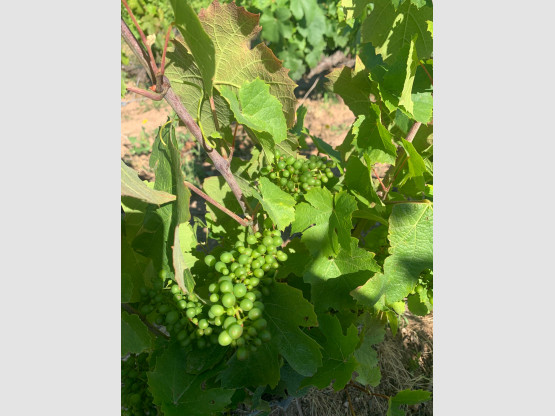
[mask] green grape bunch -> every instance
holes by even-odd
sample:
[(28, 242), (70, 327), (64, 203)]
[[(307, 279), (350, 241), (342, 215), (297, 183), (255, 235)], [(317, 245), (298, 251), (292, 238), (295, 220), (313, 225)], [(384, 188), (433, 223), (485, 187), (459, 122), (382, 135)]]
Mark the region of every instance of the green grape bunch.
[(315, 155), (311, 155), (309, 159), (300, 158), (299, 155), (286, 157), (276, 150), (273, 164), (262, 167), (260, 172), (283, 190), (290, 193), (295, 199), (299, 199), (301, 194), (309, 190), (314, 187), (320, 187), (325, 186), (334, 175), (332, 169), (336, 166), (335, 162), (324, 156), (319, 157)]
[(216, 282), (209, 284), (209, 297), (210, 305), (207, 323), (217, 330), (217, 342), (222, 346), (230, 345), (237, 348), (237, 356), (238, 360), (244, 360), (264, 342), (270, 341), (271, 335), (267, 327), (267, 322), (264, 318), (264, 304), (261, 297), (270, 295), (275, 273), (279, 266), (279, 262), (287, 261), (288, 256), (281, 248), (283, 241), (278, 231), (267, 230), (247, 235), (245, 242), (237, 241), (233, 250), (222, 252), (217, 259), (214, 255), (207, 255), (204, 260), (207, 265), (213, 268), (219, 275)]
[(158, 415), (157, 409), (153, 402), (153, 398), (148, 387), (146, 372), (149, 371), (148, 357), (148, 353), (132, 354), (122, 361), (121, 378), (122, 387), (121, 388), (121, 397), (122, 415), (128, 416), (145, 415)]

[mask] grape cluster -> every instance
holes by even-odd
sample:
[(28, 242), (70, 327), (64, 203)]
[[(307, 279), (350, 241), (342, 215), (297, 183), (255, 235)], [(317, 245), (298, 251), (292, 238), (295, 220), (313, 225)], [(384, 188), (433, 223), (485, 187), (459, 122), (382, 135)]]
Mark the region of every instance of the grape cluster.
[(329, 180), (334, 177), (332, 170), (336, 165), (333, 161), (324, 156), (320, 157), (313, 155), (308, 159), (291, 156), (285, 157), (276, 149), (274, 161), (272, 165), (264, 166), (260, 171), (263, 176), (267, 176), (277, 185), (283, 190), (291, 193), (294, 198), (298, 199), (301, 193), (305, 192), (314, 187), (321, 187), (328, 183)]
[(159, 291), (142, 288), (139, 312), (146, 317), (149, 322), (165, 327), (171, 337), (178, 340), (182, 346), (186, 347), (193, 343), (201, 350), (210, 344), (237, 347), (237, 359), (244, 360), (263, 343), (271, 340), (271, 335), (267, 328), (267, 322), (263, 317), (264, 305), (261, 297), (270, 295), (270, 288), (274, 281), (273, 275), (281, 262), (286, 261), (288, 257), (286, 253), (280, 249), (283, 241), (278, 231), (266, 230), (247, 235), (245, 242), (237, 241), (233, 249), (220, 253), (218, 259), (212, 254), (206, 256), (204, 262), (216, 272), (208, 275), (214, 281), (208, 286), (209, 296), (207, 300), (201, 299), (196, 293), (184, 294), (180, 287), (171, 279), (167, 278), (167, 272), (161, 270), (160, 277), (164, 282), (165, 290)]
[(157, 411), (156, 407), (153, 403), (153, 399), (148, 387), (146, 373), (150, 368), (147, 361), (148, 355), (146, 352), (141, 354), (131, 354), (126, 360), (122, 360), (122, 383), (121, 394), (122, 416), (157, 415)]
[(274, 281), (270, 274), (275, 272), (281, 262), (286, 261), (288, 257), (286, 253), (278, 248), (284, 243), (278, 231), (265, 230), (263, 234), (259, 232), (247, 236), (245, 243), (237, 241), (233, 250), (224, 252), (219, 255), (219, 260), (213, 255), (205, 256), (205, 262), (209, 267), (213, 267), (219, 275), (218, 280), (209, 286), (209, 293), (210, 307), (206, 323), (218, 328), (218, 343), (223, 346), (231, 345), (237, 347), (237, 359), (242, 360), (246, 359), (251, 351), (255, 351), (262, 343), (271, 340), (271, 335), (267, 328), (267, 322), (263, 317), (264, 305), (261, 298), (270, 294), (270, 288)]

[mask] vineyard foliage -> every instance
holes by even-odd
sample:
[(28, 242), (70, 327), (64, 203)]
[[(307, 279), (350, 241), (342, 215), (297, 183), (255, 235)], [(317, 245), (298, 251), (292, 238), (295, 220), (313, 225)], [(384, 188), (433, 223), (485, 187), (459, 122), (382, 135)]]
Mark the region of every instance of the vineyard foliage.
[[(270, 414), (269, 402), (305, 395), (309, 387), (343, 389), (351, 382), (361, 386), (378, 386), (381, 378), (375, 346), (381, 342), (388, 325), (394, 334), (407, 307), (414, 315), (427, 316), (433, 309), (433, 105), (432, 1), (421, 0), (342, 0), (337, 3), (295, 0), (212, 3), (196, 13), (197, 4), (181, 0), (159, 1), (131, 0), (128, 4), (148, 33), (158, 35), (153, 46), (160, 54), (169, 21), (180, 31), (166, 57), (165, 73), (171, 88), (193, 120), (220, 175), (208, 177), (199, 185), (205, 194), (206, 215), (190, 215), (191, 178), (184, 177), (175, 126), (188, 122), (174, 114), (158, 129), (149, 161), (156, 181), (143, 183), (134, 171), (122, 163), (121, 285), (122, 289), (122, 415), (215, 415), (244, 405), (258, 415)], [(335, 68), (325, 77), (327, 90), (340, 96), (356, 118), (342, 144), (334, 148), (309, 132), (303, 122), (307, 109), (297, 105), (294, 80), (318, 62), (323, 53), (351, 43), (355, 66)], [(388, 415), (405, 415), (406, 406), (428, 401), (432, 392), (406, 389), (389, 398)], [(231, 157), (240, 140), (251, 148), (248, 158)], [(377, 178), (375, 167), (384, 163), (389, 168), (384, 178)], [(236, 125), (241, 125), (248, 137), (235, 135)], [(307, 139), (313, 142), (318, 153), (310, 155)], [(132, 26), (126, 9), (122, 7), (122, 18)], [(213, 154), (222, 155), (226, 163), (218, 163)]]

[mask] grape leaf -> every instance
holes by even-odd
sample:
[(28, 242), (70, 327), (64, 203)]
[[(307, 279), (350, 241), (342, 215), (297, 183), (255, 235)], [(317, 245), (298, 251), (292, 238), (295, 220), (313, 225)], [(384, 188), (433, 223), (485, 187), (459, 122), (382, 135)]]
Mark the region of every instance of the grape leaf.
[(308, 327), (317, 325), (317, 319), (312, 306), (303, 296), (301, 291), (282, 283), (274, 283), (271, 288), (271, 295), (264, 298), (264, 317), (268, 322), (268, 327), (272, 335), (272, 342), (276, 344), (279, 351), (295, 371), (305, 376), (309, 376), (315, 373), (317, 368), (322, 365), (322, 355), (319, 344), (299, 329), (299, 326)]
[(174, 343), (170, 345), (157, 359), (155, 369), (147, 373), (149, 386), (155, 403), (160, 407), (165, 416), (181, 416), (185, 414), (189, 416), (206, 416), (223, 411), (231, 400), (234, 390), (218, 388), (203, 389), (203, 383), (215, 374), (213, 371), (195, 375), (187, 373), (186, 357), (183, 350), (179, 345)]
[[(422, 296), (418, 294), (410, 294), (407, 298), (407, 306), (412, 314), (419, 316), (426, 316), (431, 310), (431, 304), (428, 302), (422, 300)], [(424, 290), (424, 295), (427, 301), (427, 296)]]
[[(300, 20), (304, 17), (306, 32), (307, 32), (306, 37), (308, 41), (311, 45), (316, 46), (321, 43), (326, 31), (326, 19), (324, 13), (316, 0), (291, 0), (291, 10), (296, 19)], [(296, 30), (300, 30), (302, 27), (298, 26)]]
[(172, 256), (175, 273), (175, 279), (182, 291), (186, 294), (193, 293), (195, 285), (195, 282), (191, 272), (184, 258), (182, 249), (179, 237), (180, 237), (180, 231), (179, 229), (180, 225), (178, 224), (175, 229), (174, 236), (173, 252)]
[(319, 152), (328, 155), (334, 161), (340, 165), (341, 165), (341, 154), (330, 145), (320, 138), (315, 136), (310, 135), (312, 139)]
[(364, 249), (358, 247), (358, 240), (351, 236), (350, 251), (341, 248), (336, 257), (330, 257), (323, 255), (316, 256), (313, 262), (307, 267), (304, 276), (304, 281), (308, 283), (314, 283), (319, 281), (332, 279), (348, 273), (353, 273), (361, 270), (365, 270), (378, 273), (381, 269), (374, 259), (374, 253), (369, 252)]
[(426, 5), (418, 8), (410, 1), (406, 1), (395, 10), (391, 0), (373, 0), (374, 8), (362, 24), (361, 30), (362, 42), (371, 42), (376, 48), (376, 52), (381, 54), (386, 62), (390, 57), (394, 58), (400, 49), (405, 45), (410, 43), (413, 36), (417, 33), (416, 50), (418, 55), (422, 60), (431, 56), (433, 49), (433, 44), (427, 21), (433, 21), (433, 7)]
[(409, 203), (394, 205), (389, 221), (390, 256), (385, 259), (383, 273), (377, 274), (362, 286), (350, 293), (360, 304), (380, 310), (386, 310), (386, 305), (402, 300), (410, 293), (418, 280), (420, 273), (426, 269), (433, 269), (433, 205), (429, 203)]
[(412, 405), (420, 403), (429, 400), (432, 392), (421, 390), (403, 390), (398, 393), (394, 396), (389, 398), (388, 404), (389, 404), (388, 410), (386, 416), (404, 416), (406, 415), (405, 411), (400, 408), (401, 405)]
[(153, 344), (154, 336), (151, 334), (146, 326), (137, 315), (128, 314), (126, 311), (121, 311), (121, 355), (124, 356), (129, 353), (139, 354), (150, 349)]
[(335, 93), (341, 96), (345, 103), (353, 113), (356, 116), (367, 114), (371, 103), (370, 95), (373, 91), (372, 84), (369, 78), (367, 71), (360, 71), (356, 72), (352, 69), (348, 67), (334, 69), (330, 74), (326, 75), (327, 80), (326, 87)]
[(352, 212), (357, 209), (356, 200), (344, 191), (337, 193), (333, 196), (327, 188), (312, 188), (304, 196), (307, 203), (298, 203), (295, 214), (295, 220), (292, 225), (292, 233), (303, 232), (302, 241), (314, 257), (318, 254), (329, 256), (337, 254), (340, 246), (349, 253), (351, 249), (350, 235), (352, 227), (351, 218)]
[(182, 35), (196, 63), (202, 77), (204, 93), (207, 97), (212, 96), (212, 84), (215, 73), (216, 66), (215, 59), (215, 49), (213, 41), (207, 34), (203, 28), (197, 15), (187, 1), (179, 0), (171, 0), (170, 2), (174, 12), (174, 21), (177, 28)]
[[(259, 77), (270, 86), (270, 93), (281, 102), (287, 126), (292, 127), (295, 117), (296, 99), (293, 92), (296, 85), (287, 75), (287, 70), (263, 42), (251, 49), (250, 45), (262, 28), (258, 24), (258, 15), (246, 11), (243, 7), (239, 7), (232, 3), (222, 5), (215, 0), (210, 6), (199, 13), (199, 19), (203, 28), (215, 46), (215, 73), (213, 78), (214, 94), (214, 101), (219, 128), (230, 124), (231, 116), (226, 101), (218, 94), (223, 85), (237, 89), (246, 82)], [(195, 115), (202, 126), (205, 135), (210, 136), (216, 129), (209, 101), (204, 99), (202, 75), (198, 65), (181, 41), (174, 40), (175, 50), (167, 54), (166, 74), (174, 90), (190, 114)]]
[(356, 381), (364, 385), (378, 386), (381, 376), (378, 361), (377, 353), (373, 346), (382, 342), (384, 338), (385, 334), (384, 322), (368, 313), (364, 313), (362, 321), (363, 326), (362, 335), (362, 341), (354, 353), (357, 364), (355, 370), (358, 374)]
[(280, 364), (278, 358), (278, 350), (272, 339), (270, 342), (258, 347), (255, 352), (251, 352), (245, 361), (239, 361), (235, 355), (227, 362), (226, 368), (222, 373), (222, 386), (228, 388), (237, 388), (261, 386), (269, 385), (272, 388), (276, 386), (279, 381), (280, 375)]
[(421, 187), (425, 186), (423, 176), (427, 169), (423, 159), (414, 147), (412, 143), (409, 142), (404, 139), (403, 138), (401, 143), (403, 147), (407, 154), (408, 159), (407, 163), (408, 167), (408, 173), (398, 182), (398, 186), (402, 186), (410, 179), (417, 178), (421, 178)]
[(135, 198), (151, 204), (160, 205), (176, 200), (176, 196), (168, 193), (151, 189), (139, 178), (137, 172), (128, 166), (121, 160), (121, 195)]
[(319, 329), (325, 338), (325, 342), (321, 342), (324, 350), (322, 365), (314, 375), (306, 379), (301, 383), (301, 387), (309, 385), (313, 385), (321, 389), (326, 387), (332, 382), (335, 391), (343, 389), (350, 380), (353, 372), (356, 366), (356, 362), (353, 353), (359, 341), (358, 332), (355, 326), (351, 325), (347, 330), (347, 334), (343, 335), (341, 325), (337, 317), (326, 314), (322, 314), (319, 318)]
[(251, 82), (246, 82), (239, 88), (239, 100), (231, 88), (225, 85), (221, 87), (221, 94), (228, 102), (237, 122), (249, 128), (262, 146), (269, 161), (273, 160), (273, 156), (275, 149), (275, 144), (279, 143), (286, 139), (287, 135), (287, 128), (285, 118), (282, 112), (282, 106), (278, 99), (269, 93), (270, 86), (258, 78)]
[(168, 119), (167, 123), (160, 127), (156, 135), (149, 164), (153, 168), (156, 177), (154, 185), (154, 189), (170, 193), (176, 195), (176, 201), (160, 207), (149, 205), (145, 215), (143, 224), (132, 243), (133, 248), (141, 254), (152, 259), (156, 270), (165, 269), (170, 272), (173, 254), (172, 250), (175, 228), (179, 224), (186, 222), (190, 219), (189, 203), (190, 197), (190, 191), (184, 185), (179, 152), (175, 135), (175, 129)]
[(374, 204), (383, 205), (374, 188), (372, 179), (369, 167), (363, 164), (357, 154), (352, 154), (347, 161), (344, 183), (347, 188), (362, 202), (367, 206)]
[(279, 230), (283, 231), (295, 218), (295, 212), (294, 208), (295, 204), (295, 199), (289, 194), (283, 191), (277, 186), (271, 182), (268, 178), (262, 177), (259, 180), (260, 194), (253, 192), (254, 196), (258, 199), (262, 206)]
[(350, 294), (350, 292), (359, 286), (364, 284), (369, 278), (371, 274), (366, 271), (360, 271), (353, 273), (345, 274), (329, 280), (313, 280), (311, 283), (311, 298), (316, 312), (325, 311), (331, 308), (337, 311), (348, 311), (351, 309), (356, 309), (356, 302)]

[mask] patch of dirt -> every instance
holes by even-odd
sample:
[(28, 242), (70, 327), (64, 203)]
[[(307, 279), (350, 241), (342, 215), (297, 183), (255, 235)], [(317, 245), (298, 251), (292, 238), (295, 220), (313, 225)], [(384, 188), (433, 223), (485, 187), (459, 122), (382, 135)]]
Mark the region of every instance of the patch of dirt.
[[(305, 125), (309, 130), (311, 134), (322, 139), (327, 143), (334, 147), (340, 145), (343, 141), (355, 119), (355, 117), (349, 108), (345, 105), (341, 99), (335, 100), (314, 100), (309, 98), (304, 101), (303, 105), (307, 107), (307, 113), (305, 117)], [(312, 144), (312, 140), (307, 139), (307, 144)]]

